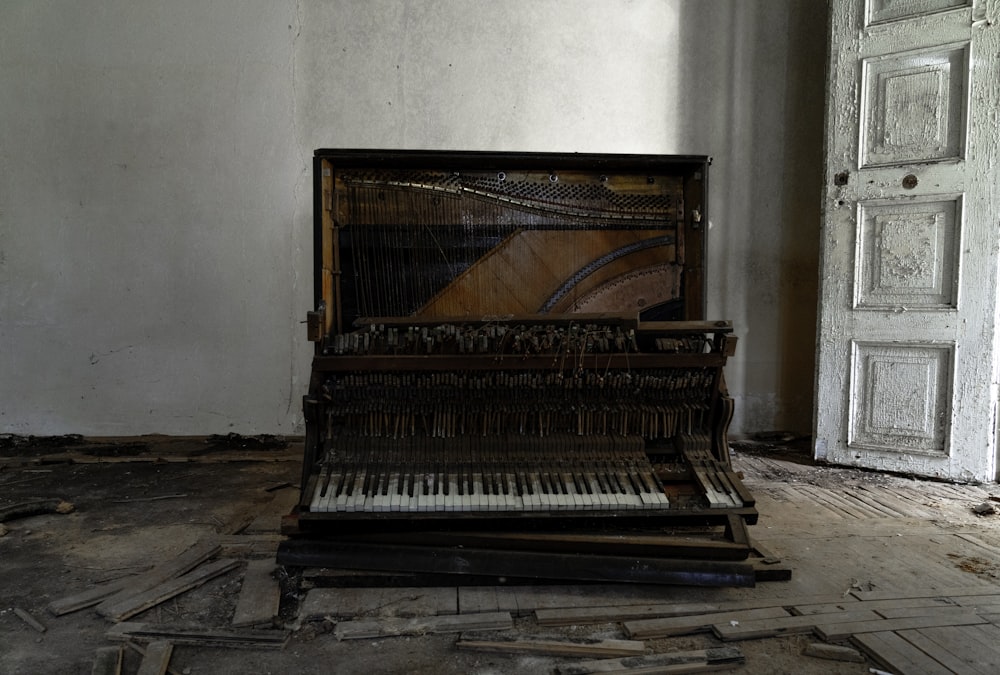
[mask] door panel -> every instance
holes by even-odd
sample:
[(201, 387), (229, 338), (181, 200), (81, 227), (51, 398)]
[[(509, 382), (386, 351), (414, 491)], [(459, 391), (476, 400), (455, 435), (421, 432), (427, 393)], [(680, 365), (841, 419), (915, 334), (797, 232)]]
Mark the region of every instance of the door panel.
[(1000, 41), (996, 0), (973, 4), (946, 0), (833, 0), (831, 28), (831, 59), (827, 130), (827, 181), (822, 239), (822, 273), (817, 378), (816, 457), (831, 462), (961, 480), (996, 480), (997, 322), (997, 261), (1000, 242), (997, 111), (1000, 100)]

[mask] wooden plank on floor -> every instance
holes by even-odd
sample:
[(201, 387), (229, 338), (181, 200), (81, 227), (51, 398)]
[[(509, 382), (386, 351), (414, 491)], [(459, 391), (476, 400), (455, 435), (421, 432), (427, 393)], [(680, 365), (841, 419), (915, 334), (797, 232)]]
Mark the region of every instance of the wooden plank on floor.
[(850, 640), (881, 668), (898, 675), (951, 675), (951, 671), (938, 661), (932, 658), (899, 635), (891, 631), (884, 631), (855, 635)]
[(219, 555), (228, 556), (239, 556), (243, 557), (255, 555), (275, 555), (279, 544), (287, 538), (279, 534), (240, 534), (238, 535), (217, 535), (216, 539), (221, 547)]
[(207, 564), (193, 571), (176, 578), (167, 581), (143, 593), (128, 597), (116, 604), (104, 607), (102, 614), (115, 621), (122, 621), (165, 601), (200, 585), (239, 566), (240, 560), (222, 559)]
[(173, 645), (169, 641), (161, 640), (156, 640), (149, 643), (147, 647), (138, 671), (136, 675), (166, 675), (172, 653)]
[(248, 534), (277, 534), (280, 530), (281, 518), (291, 512), (300, 499), (298, 489), (288, 489), (273, 493), (273, 498), (262, 507), (254, 518), (242, 532)]
[(872, 498), (867, 494), (857, 488), (851, 488), (844, 491), (843, 498), (849, 501), (862, 504), (873, 512), (885, 518), (901, 518), (906, 515), (889, 507)]
[(988, 606), (1000, 604), (1000, 594), (984, 594), (986, 595), (967, 596), (953, 597), (948, 599), (958, 605), (973, 608), (980, 606)]
[(845, 599), (842, 594), (830, 595), (802, 596), (794, 598), (776, 598), (753, 600), (689, 603), (671, 603), (627, 605), (596, 607), (575, 607), (535, 610), (535, 617), (539, 625), (557, 626), (568, 625), (577, 625), (687, 616), (720, 612), (731, 612), (772, 607), (787, 607), (801, 604), (808, 607), (824, 603), (834, 603), (840, 601), (847, 605), (858, 604), (857, 600), (849, 597)]
[(895, 631), (942, 626), (956, 626), (982, 624), (989, 623), (987, 619), (974, 614), (954, 615), (938, 617), (913, 617), (893, 619), (864, 620), (853, 622), (816, 626), (816, 632), (821, 638), (829, 642), (834, 642), (851, 638), (854, 635), (871, 632)]
[(97, 607), (98, 613), (107, 616), (108, 608), (118, 605), (128, 598), (145, 592), (171, 579), (186, 574), (208, 560), (219, 554), (221, 548), (214, 538), (198, 543), (183, 553), (174, 558), (157, 565), (149, 571), (134, 577), (130, 577), (127, 583), (117, 592), (101, 600)]
[(971, 627), (942, 626), (914, 630), (914, 642), (934, 657), (957, 672), (979, 673), (983, 675), (994, 675), (1000, 671), (1000, 654), (996, 650), (995, 644), (986, 644), (974, 634)]
[[(974, 613), (983, 616), (987, 616), (991, 614), (1000, 613), (1000, 606), (992, 605), (978, 606), (974, 608), (955, 605), (948, 607), (889, 607), (876, 610), (878, 614), (887, 619), (892, 619), (925, 616), (933, 616), (937, 617), (953, 615), (966, 615)], [(869, 603), (862, 603), (864, 607)]]
[(723, 622), (742, 622), (754, 620), (776, 619), (790, 616), (783, 608), (777, 607), (764, 608), (677, 617), (628, 621), (623, 624), (626, 635), (634, 639), (648, 639), (684, 635), (712, 630), (712, 625)]
[(29, 626), (38, 632), (43, 633), (47, 631), (46, 627), (42, 624), (31, 614), (27, 611), (16, 606), (13, 610), (16, 616), (17, 616)]
[(732, 669), (740, 667), (745, 663), (745, 658), (741, 651), (733, 646), (707, 649), (665, 653), (660, 653), (643, 656), (595, 660), (556, 665), (554, 672), (558, 675), (583, 675), (593, 673), (634, 673), (638, 674), (695, 673)]
[(1000, 556), (1000, 548), (987, 543), (976, 537), (965, 533), (955, 533), (955, 536), (974, 545), (995, 556)]
[(740, 621), (736, 624), (728, 623), (713, 623), (712, 630), (716, 636), (725, 641), (730, 641), (809, 633), (823, 626), (834, 626), (842, 624), (854, 625), (865, 622), (874, 622), (882, 620), (874, 611), (868, 610), (843, 611), (826, 614), (818, 614), (802, 616), (790, 616), (767, 619)]
[(939, 505), (928, 503), (928, 498), (923, 491), (926, 486), (922, 486), (919, 490), (913, 488), (901, 487), (899, 488), (887, 487), (880, 488), (885, 493), (897, 497), (901, 502), (908, 505), (912, 505), (918, 509), (924, 509), (925, 517), (931, 520), (940, 517), (940, 512), (936, 510)]
[(892, 610), (906, 608), (925, 608), (929, 611), (938, 608), (958, 608), (960, 603), (948, 598), (933, 597), (931, 598), (915, 598), (861, 601), (850, 599), (845, 602), (835, 603), (796, 605), (789, 607), (790, 612), (796, 615), (823, 614), (846, 609), (869, 609), (879, 611), (885, 609)]
[(121, 671), (123, 656), (123, 649), (121, 646), (115, 647), (114, 646), (98, 648), (95, 652), (95, 657), (91, 672), (92, 675), (120, 675)]
[(881, 504), (890, 509), (899, 513), (900, 517), (926, 520), (937, 516), (914, 502), (908, 502), (903, 500), (893, 493), (883, 488), (878, 488), (858, 487), (857, 490), (865, 494), (868, 498)]
[(476, 630), (505, 630), (513, 627), (513, 619), (508, 611), (495, 613), (422, 617), (408, 619), (392, 618), (341, 622), (336, 625), (334, 633), (338, 640), (370, 638), (438, 633), (462, 632)]
[(463, 586), (458, 588), (458, 613), (463, 614), (507, 611), (516, 616), (519, 614), (516, 598), (514, 592), (510, 587), (498, 586)]
[(370, 588), (316, 588), (309, 590), (299, 609), (299, 617), (305, 620), (314, 620), (328, 617), (350, 619), (362, 617), (377, 617), (382, 616), (410, 618), (414, 617), (456, 614), (458, 609), (458, 590), (454, 587)]
[(791, 486), (783, 486), (782, 490), (787, 498), (788, 502), (801, 508), (805, 508), (808, 504), (810, 513), (815, 513), (817, 508), (826, 513), (816, 515), (821, 518), (832, 517), (839, 520), (851, 519), (848, 515), (838, 508), (837, 508), (814, 499), (813, 495), (802, 492)]
[(537, 610), (577, 607), (589, 607), (613, 604), (619, 605), (640, 604), (647, 604), (652, 594), (667, 595), (662, 588), (652, 589), (647, 586), (617, 585), (584, 585), (555, 585), (521, 586), (509, 587), (517, 604), (517, 615), (525, 615)]
[(752, 609), (757, 607), (741, 607), (733, 608), (723, 607), (726, 603), (690, 603), (684, 604), (631, 605), (612, 607), (590, 607), (559, 609), (538, 609), (534, 612), (537, 624), (545, 626), (559, 626), (617, 622), (662, 618), (679, 617), (742, 609)]
[(130, 576), (95, 586), (80, 592), (54, 600), (47, 605), (47, 610), (54, 615), (59, 616), (97, 605), (108, 597), (131, 585), (134, 577)]
[(456, 648), (463, 650), (515, 654), (528, 654), (544, 656), (590, 657), (595, 659), (645, 655), (645, 643), (641, 641), (614, 639), (540, 639), (536, 637), (529, 638), (518, 636), (483, 636), (463, 634), (455, 644)]
[(851, 595), (861, 601), (914, 598), (930, 598), (934, 597), (955, 598), (988, 594), (996, 591), (997, 586), (984, 584), (980, 586), (964, 587), (944, 587), (936, 589), (917, 589), (905, 591), (862, 591), (852, 590)]
[(750, 540), (752, 550), (757, 556), (761, 557), (764, 564), (774, 564), (781, 561), (781, 557), (758, 539), (755, 537)]
[(289, 631), (235, 631), (204, 629), (182, 629), (141, 622), (121, 622), (113, 626), (104, 634), (108, 639), (122, 641), (135, 640), (148, 642), (158, 640), (166, 640), (174, 644), (219, 647), (263, 649), (281, 649), (288, 640)]
[(273, 559), (249, 560), (248, 562), (232, 620), (232, 626), (237, 627), (271, 623), (273, 619), (278, 613), (280, 601), (280, 584), (272, 575), (276, 567)]
[(797, 488), (808, 495), (811, 501), (824, 504), (833, 509), (837, 510), (849, 519), (870, 519), (870, 514), (863, 512), (840, 499), (830, 491), (823, 488), (805, 485), (801, 485)]

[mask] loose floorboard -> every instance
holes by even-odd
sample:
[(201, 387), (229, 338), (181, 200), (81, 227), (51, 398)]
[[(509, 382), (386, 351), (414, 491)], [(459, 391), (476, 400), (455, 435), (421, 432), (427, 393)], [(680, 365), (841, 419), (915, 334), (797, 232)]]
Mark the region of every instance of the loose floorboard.
[(881, 618), (872, 610), (851, 610), (828, 613), (800, 616), (789, 616), (739, 621), (735, 623), (713, 623), (712, 630), (715, 635), (725, 641), (756, 639), (763, 637), (809, 633), (822, 627), (859, 622), (875, 621)]
[(231, 624), (235, 627), (269, 623), (278, 615), (281, 593), (279, 584), (273, 576), (276, 566), (273, 559), (248, 560)]
[(527, 638), (511, 636), (506, 638), (495, 636), (482, 636), (472, 633), (462, 635), (455, 645), (459, 650), (490, 652), (509, 654), (533, 654), (551, 656), (564, 656), (600, 658), (608, 658), (645, 655), (647, 646), (641, 641), (613, 639), (600, 639), (580, 640)]
[(195, 629), (178, 628), (141, 622), (126, 622), (113, 625), (105, 634), (106, 638), (113, 641), (137, 640), (146, 642), (159, 640), (168, 641), (176, 645), (180, 644), (207, 647), (226, 647), (252, 649), (282, 649), (290, 636), (287, 631), (266, 631)]
[(122, 621), (138, 614), (156, 605), (206, 582), (239, 566), (239, 560), (222, 559), (207, 564), (193, 571), (176, 578), (167, 581), (145, 592), (128, 597), (115, 604), (106, 606), (101, 613), (105, 616), (115, 621)]
[(102, 600), (97, 606), (97, 613), (107, 616), (109, 611), (120, 605), (129, 598), (148, 591), (174, 578), (184, 575), (219, 553), (222, 548), (213, 540), (207, 540), (200, 543), (173, 559), (161, 562), (152, 569), (129, 579), (119, 591)]
[(952, 671), (940, 662), (929, 656), (906, 639), (891, 631), (883, 631), (852, 636), (852, 641), (881, 668), (896, 675), (952, 675)]
[(731, 646), (711, 649), (652, 654), (639, 657), (594, 660), (557, 666), (553, 671), (559, 675), (582, 675), (592, 673), (633, 673), (637, 675), (649, 674), (694, 673), (733, 669), (741, 666), (746, 661), (743, 652)]
[(816, 626), (816, 633), (826, 641), (833, 642), (849, 639), (853, 636), (869, 632), (898, 631), (920, 628), (947, 626), (965, 626), (989, 623), (987, 619), (974, 614), (949, 615), (938, 617), (926, 616), (891, 619), (861, 620), (856, 622), (840, 623)]
[[(552, 626), (603, 623), (614, 621), (637, 621), (641, 620), (676, 617), (776, 607), (781, 608), (797, 602), (809, 602), (814, 604), (824, 602), (843, 601), (844, 597), (837, 595), (829, 596), (810, 596), (805, 598), (783, 599), (779, 598), (739, 601), (727, 601), (711, 603), (676, 603), (649, 605), (624, 605), (605, 607), (594, 607), (543, 609), (534, 610), (535, 618), (539, 624)], [(848, 598), (846, 603), (858, 603), (854, 598)]]
[(166, 675), (173, 649), (173, 645), (169, 641), (158, 640), (150, 642), (146, 648), (145, 653), (139, 668), (137, 675)]
[(791, 616), (781, 607), (763, 608), (668, 618), (627, 621), (623, 625), (626, 635), (635, 639), (646, 639), (676, 636), (709, 631), (714, 625), (724, 622), (742, 625), (752, 621), (786, 618)]
[(437, 616), (402, 619), (391, 618), (372, 620), (350, 621), (338, 623), (334, 632), (338, 640), (362, 639), (397, 636), (463, 632), (477, 630), (498, 630), (511, 628), (513, 624), (511, 615), (507, 612), (450, 616)]
[(945, 626), (925, 628), (914, 630), (915, 639), (926, 645), (935, 645), (934, 654), (948, 653), (951, 657), (951, 665), (964, 664), (964, 668), (958, 671), (978, 672), (984, 675), (994, 675), (1000, 671), (1000, 655), (997, 651), (997, 643), (990, 644), (978, 639), (976, 632), (965, 627)]
[[(299, 616), (306, 621), (326, 618), (397, 617), (405, 618), (454, 614), (458, 613), (458, 592), (456, 588), (434, 587), (416, 587), (412, 588), (340, 588), (336, 589), (316, 588), (309, 590), (299, 610)], [(496, 609), (488, 611), (501, 611)]]

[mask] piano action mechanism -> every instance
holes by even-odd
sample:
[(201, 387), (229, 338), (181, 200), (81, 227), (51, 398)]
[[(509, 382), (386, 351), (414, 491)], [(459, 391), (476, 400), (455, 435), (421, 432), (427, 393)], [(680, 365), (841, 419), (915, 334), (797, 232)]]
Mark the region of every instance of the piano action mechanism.
[(722, 369), (737, 345), (731, 322), (703, 320), (703, 255), (707, 157), (415, 152), (317, 151), (315, 159), (315, 309), (308, 317), (308, 333), (315, 346), (309, 390), (304, 399), (306, 433), (300, 503), (285, 523), (279, 563), (426, 575), (460, 575), (465, 579), (564, 579), (724, 585), (752, 585), (746, 525), (757, 521), (754, 500), (730, 466), (726, 433), (733, 412)]

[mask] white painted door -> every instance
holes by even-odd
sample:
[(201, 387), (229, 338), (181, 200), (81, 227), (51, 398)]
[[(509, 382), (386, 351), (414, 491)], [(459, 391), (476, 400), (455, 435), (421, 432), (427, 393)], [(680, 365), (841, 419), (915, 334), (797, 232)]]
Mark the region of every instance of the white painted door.
[(959, 480), (996, 481), (997, 326), (998, 248), (1000, 241), (1000, 153), (1000, 0), (832, 0), (829, 85), (815, 437), (815, 457), (829, 462)]

